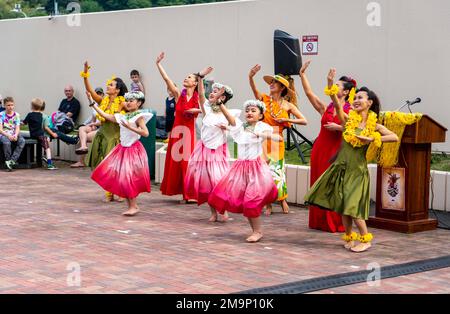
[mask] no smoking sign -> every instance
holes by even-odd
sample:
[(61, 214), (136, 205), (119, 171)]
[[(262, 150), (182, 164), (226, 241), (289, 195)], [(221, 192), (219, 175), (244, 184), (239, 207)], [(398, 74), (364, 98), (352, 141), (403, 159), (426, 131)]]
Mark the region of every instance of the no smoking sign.
[(302, 54), (305, 55), (317, 55), (318, 53), (318, 36), (316, 35), (310, 35), (308, 36), (303, 36), (302, 39)]

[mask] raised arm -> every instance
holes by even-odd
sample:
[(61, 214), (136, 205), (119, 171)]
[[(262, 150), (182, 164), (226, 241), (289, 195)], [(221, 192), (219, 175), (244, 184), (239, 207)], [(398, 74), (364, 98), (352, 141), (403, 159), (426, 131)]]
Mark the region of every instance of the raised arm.
[(309, 101), (320, 115), (323, 115), (327, 107), (326, 104), (321, 101), (317, 95), (313, 92), (306, 74), (306, 71), (309, 66), (312, 60), (308, 60), (303, 64), (299, 74), (301, 79), (303, 89)]
[(209, 74), (213, 71), (213, 68), (212, 67), (208, 67), (203, 70), (204, 71), (199, 72), (200, 76), (197, 76), (198, 82), (198, 87), (199, 103), (202, 114), (205, 115), (204, 104), (206, 101), (205, 93), (205, 89), (203, 80), (202, 76), (205, 76)]
[(261, 65), (257, 64), (259, 65), (256, 65), (252, 68), (251, 69), (249, 73), (249, 83), (254, 95), (256, 99), (260, 100), (262, 99), (262, 95), (261, 94), (258, 90), (255, 83), (254, 78), (255, 75), (260, 71), (261, 67)]
[[(336, 94), (331, 93), (333, 94), (330, 94), (330, 97), (333, 102), (334, 106), (336, 110), (336, 113), (342, 125), (344, 125), (348, 119), (348, 115), (344, 112), (342, 105), (343, 104), (340, 104)], [(329, 90), (333, 87), (336, 74), (336, 69), (332, 68), (329, 72), (327, 78), (328, 88)]]
[[(84, 83), (86, 91), (90, 93), (92, 96), (94, 100), (97, 104), (100, 104), (102, 100), (102, 97), (99, 96), (92, 87), (87, 76), (89, 75), (85, 75), (83, 78)], [(84, 69), (83, 73), (87, 74), (89, 71), (90, 67), (88, 63), (88, 61), (87, 60), (84, 64)]]
[(157, 57), (156, 62), (156, 64), (159, 71), (168, 88), (173, 94), (175, 98), (176, 102), (180, 96), (180, 92), (173, 82), (169, 77), (166, 72), (161, 63), (165, 56), (165, 55), (164, 51)]
[(220, 108), (221, 110), (228, 122), (231, 126), (236, 126), (236, 121), (234, 117), (231, 114), (224, 104), (220, 104)]

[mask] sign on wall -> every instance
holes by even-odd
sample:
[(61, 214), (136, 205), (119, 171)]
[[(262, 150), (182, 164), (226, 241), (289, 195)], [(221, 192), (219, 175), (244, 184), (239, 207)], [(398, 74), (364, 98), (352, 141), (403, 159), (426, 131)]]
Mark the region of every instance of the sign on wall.
[(302, 37), (302, 54), (305, 55), (317, 55), (318, 53), (318, 35), (308, 35)]

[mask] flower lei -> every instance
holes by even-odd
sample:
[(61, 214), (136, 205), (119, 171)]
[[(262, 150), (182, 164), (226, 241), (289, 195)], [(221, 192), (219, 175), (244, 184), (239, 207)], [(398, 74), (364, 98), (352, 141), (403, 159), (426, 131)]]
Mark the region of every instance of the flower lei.
[(383, 167), (394, 167), (398, 162), (398, 156), (402, 137), (406, 126), (416, 123), (421, 120), (422, 114), (420, 113), (387, 112), (380, 112), (380, 118), (381, 124), (396, 134), (399, 138), (399, 142), (389, 143), (384, 143), (381, 148), (370, 146), (367, 152), (367, 160), (372, 161), (377, 161), (378, 164)]
[(335, 84), (330, 88), (328, 88), (328, 86), (325, 87), (324, 92), (327, 96), (337, 95), (339, 91), (339, 86), (338, 88), (337, 84)]
[[(102, 101), (99, 108), (104, 112), (112, 115), (120, 112), (121, 114), (125, 114), (125, 111), (120, 111), (121, 103), (125, 102), (125, 98), (122, 96), (117, 96), (111, 104), (109, 96), (106, 96)], [(99, 121), (103, 123), (105, 120), (103, 117), (98, 114), (97, 113), (96, 117)]]
[(274, 119), (278, 119), (278, 117), (282, 114), (283, 110), (281, 105), (282, 105), (284, 99), (282, 97), (281, 102), (281, 104), (279, 104), (279, 108), (278, 112), (274, 113), (273, 108), (273, 98), (271, 97), (270, 101), (267, 107), (267, 109), (270, 113), (270, 114)]
[[(348, 120), (345, 126), (345, 129), (343, 135), (345, 141), (354, 147), (361, 147), (365, 145), (361, 140), (356, 137), (356, 130), (362, 121), (362, 116), (353, 110), (350, 110)], [(377, 114), (372, 111), (369, 111), (369, 115), (364, 129), (359, 136), (370, 137), (374, 139), (374, 143), (376, 147), (381, 147), (381, 134), (376, 131), (377, 119)]]
[(90, 76), (90, 72), (87, 72), (81, 71), (80, 74), (81, 77), (84, 78), (89, 78)]

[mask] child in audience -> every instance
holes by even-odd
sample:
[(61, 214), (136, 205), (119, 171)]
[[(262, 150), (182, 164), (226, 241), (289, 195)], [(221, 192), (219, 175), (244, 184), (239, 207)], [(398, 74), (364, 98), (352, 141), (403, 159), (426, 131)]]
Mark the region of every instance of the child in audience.
[(130, 77), (132, 81), (130, 88), (131, 91), (140, 91), (145, 94), (145, 89), (140, 77), (140, 74), (138, 70), (132, 70), (130, 73)]
[[(13, 97), (6, 97), (4, 100), (4, 104), (5, 110), (0, 113), (0, 143), (2, 144), (5, 160), (5, 164), (8, 171), (12, 171), (13, 167), (17, 165), (17, 162), (22, 151), (25, 145), (25, 140), (20, 134), (20, 115), (14, 111), (15, 103)], [(12, 144), (16, 142), (16, 147), (12, 153)]]
[[(53, 165), (51, 154), (51, 151), (48, 138), (45, 136), (44, 129), (44, 122), (45, 118), (43, 113), (45, 109), (45, 103), (42, 99), (34, 98), (31, 102), (31, 112), (27, 114), (27, 115), (23, 121), (23, 123), (29, 125), (30, 138), (36, 139), (40, 144), (44, 150), (46, 155), (47, 167), (48, 170), (54, 170), (58, 169)], [(35, 158), (39, 158), (42, 156), (38, 156)]]

